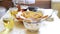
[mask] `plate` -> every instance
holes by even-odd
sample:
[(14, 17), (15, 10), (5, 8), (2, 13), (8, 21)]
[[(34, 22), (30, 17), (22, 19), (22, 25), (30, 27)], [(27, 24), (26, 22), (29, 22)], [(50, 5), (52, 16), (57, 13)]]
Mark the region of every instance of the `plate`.
[[(37, 7), (33, 7), (29, 6), (23, 9), (26, 11), (31, 11), (36, 12), (41, 11), (44, 17), (46, 16), (51, 17), (51, 16), (55, 11), (52, 9), (46, 9)], [(18, 14), (16, 14), (16, 18), (18, 18), (19, 22), (21, 18), (22, 18), (26, 19), (22, 16), (21, 17), (22, 12), (18, 12)], [(47, 19), (45, 18), (41, 20)], [(20, 19), (19, 20), (19, 18), (20, 18)], [(21, 19), (21, 21), (22, 21), (22, 20)]]
[[(52, 14), (52, 16), (54, 16), (54, 21), (53, 22), (47, 22), (47, 21), (45, 21), (41, 23), (45, 23), (45, 24), (48, 24), (45, 27), (41, 27), (41, 30), (40, 30), (39, 34), (48, 34), (51, 33), (52, 34), (52, 33), (56, 33), (56, 32), (59, 33), (56, 31), (54, 32), (55, 29), (56, 29), (57, 25), (59, 26), (60, 25), (60, 21), (59, 18), (57, 17), (57, 13), (56, 12), (54, 14), (51, 13), (54, 11), (53, 9), (43, 9), (43, 8), (37, 8), (37, 9), (34, 9), (38, 11), (41, 10), (43, 12), (44, 15), (47, 15), (50, 16)], [(11, 34), (20, 34), (21, 33), (22, 34), (28, 33), (28, 34), (31, 33), (32, 34), (31, 32), (26, 32), (25, 28), (20, 25), (21, 27), (18, 28), (17, 27), (13, 28), (13, 31), (12, 32), (10, 32)], [(7, 13), (0, 19), (0, 32), (3, 31), (5, 28), (4, 27), (3, 21), (2, 21), (4, 17), (11, 17), (10, 13), (9, 13), (10, 11), (8, 10)], [(57, 29), (59, 29), (59, 27)], [(51, 28), (51, 30), (49, 28)], [(57, 22), (57, 21), (59, 21)], [(58, 24), (56, 25), (56, 24)], [(52, 31), (52, 32), (51, 32)]]

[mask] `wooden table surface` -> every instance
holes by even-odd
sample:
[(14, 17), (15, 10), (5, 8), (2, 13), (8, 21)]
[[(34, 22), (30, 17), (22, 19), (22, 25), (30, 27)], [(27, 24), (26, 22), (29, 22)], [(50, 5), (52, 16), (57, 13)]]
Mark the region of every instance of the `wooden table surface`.
[[(34, 6), (42, 8), (51, 8), (51, 0), (34, 0), (36, 1), (35, 4), (29, 5), (30, 6)], [(4, 1), (0, 1), (0, 6), (3, 6), (7, 8), (12, 7), (14, 6), (12, 0), (2, 0)]]

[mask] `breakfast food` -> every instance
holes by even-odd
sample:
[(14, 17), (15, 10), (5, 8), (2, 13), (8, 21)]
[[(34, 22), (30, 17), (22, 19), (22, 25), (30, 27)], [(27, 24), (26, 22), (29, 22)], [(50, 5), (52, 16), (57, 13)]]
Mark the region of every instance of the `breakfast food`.
[(33, 18), (37, 19), (42, 17), (43, 16), (42, 12), (38, 12), (28, 11), (29, 12), (26, 11), (24, 12), (20, 15), (26, 18)]
[(21, 11), (17, 13), (16, 16), (17, 20), (22, 21), (27, 19), (27, 22), (29, 20), (34, 21), (38, 21), (44, 18), (47, 18), (48, 16), (49, 15), (43, 16), (43, 15), (42, 11), (36, 11), (38, 12), (30, 11), (25, 11), (21, 12)]
[(19, 10), (15, 12), (15, 11), (11, 12), (11, 14), (15, 16), (15, 17), (18, 21), (19, 23), (23, 23), (26, 29), (33, 31), (35, 31), (39, 30), (40, 24), (41, 26), (40, 22), (41, 24), (41, 19), (42, 19), (46, 18), (44, 19), (48, 18), (48, 15), (43, 16), (45, 15), (43, 15), (42, 11), (35, 11), (37, 12), (31, 11), (25, 11), (21, 10), (20, 12)]
[(20, 21), (24, 22), (22, 21), (27, 19), (28, 21), (30, 18), (31, 22), (32, 20), (37, 21), (41, 20), (41, 19), (49, 17), (47, 15), (45, 16), (44, 17), (42, 11), (35, 11), (37, 12), (33, 11), (29, 11), (31, 10), (23, 11), (22, 9), (19, 11), (20, 10), (16, 10), (10, 11), (11, 15), (19, 21)]
[(33, 11), (24, 11), (26, 12), (22, 12), (21, 16), (25, 17), (27, 19), (23, 20), (24, 25), (26, 29), (33, 32), (34, 31), (38, 31), (41, 24), (40, 25), (41, 21), (40, 20), (44, 18), (47, 18), (48, 16), (49, 15), (43, 16), (43, 13), (40, 11), (35, 12)]

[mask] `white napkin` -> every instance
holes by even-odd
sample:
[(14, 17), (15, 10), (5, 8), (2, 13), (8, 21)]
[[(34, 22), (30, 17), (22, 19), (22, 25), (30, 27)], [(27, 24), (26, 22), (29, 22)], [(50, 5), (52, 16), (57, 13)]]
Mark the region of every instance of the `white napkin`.
[(4, 7), (0, 7), (0, 18), (6, 13), (6, 9)]

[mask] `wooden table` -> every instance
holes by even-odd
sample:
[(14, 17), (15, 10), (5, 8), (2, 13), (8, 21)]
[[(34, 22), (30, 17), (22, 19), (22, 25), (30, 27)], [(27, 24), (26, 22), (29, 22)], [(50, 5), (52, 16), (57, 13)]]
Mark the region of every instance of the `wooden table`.
[[(30, 5), (32, 4), (28, 5), (30, 6), (34, 6), (42, 8), (49, 8), (50, 10), (51, 6), (51, 0), (34, 0), (36, 1), (35, 4)], [(14, 6), (13, 2), (11, 1), (13, 0), (4, 0), (0, 1), (0, 6), (3, 6), (7, 8), (7, 9)]]

